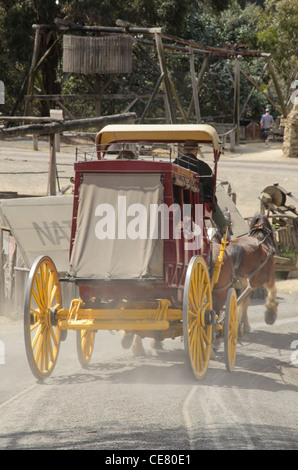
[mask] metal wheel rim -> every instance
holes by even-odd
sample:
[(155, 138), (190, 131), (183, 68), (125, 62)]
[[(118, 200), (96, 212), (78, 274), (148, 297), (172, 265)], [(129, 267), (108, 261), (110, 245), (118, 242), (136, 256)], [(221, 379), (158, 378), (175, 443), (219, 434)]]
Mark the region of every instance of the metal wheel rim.
[(206, 311), (212, 309), (212, 300), (210, 280), (208, 270), (205, 261), (200, 255), (192, 258), (189, 264), (186, 276), (183, 306), (183, 327), (185, 348), (189, 364), (196, 378), (199, 379), (203, 378), (207, 370), (209, 362), (212, 337), (212, 325), (204, 325), (204, 315)]
[(231, 372), (234, 368), (236, 357), (236, 351), (238, 335), (237, 309), (237, 298), (235, 289), (231, 288), (228, 292), (226, 304), (225, 318), (224, 323), (224, 349), (225, 361), (226, 369)]
[(77, 350), (79, 361), (82, 366), (82, 367), (86, 367), (89, 363), (90, 362), (93, 351), (95, 338), (95, 332), (91, 330), (87, 330), (83, 329), (77, 331)]
[(24, 336), (26, 352), (29, 365), (33, 373), (39, 380), (49, 376), (53, 370), (57, 359), (60, 345), (60, 328), (54, 323), (55, 311), (60, 308), (62, 304), (60, 284), (57, 271), (53, 261), (48, 256), (40, 256), (34, 263), (30, 271), (26, 290), (24, 314)]

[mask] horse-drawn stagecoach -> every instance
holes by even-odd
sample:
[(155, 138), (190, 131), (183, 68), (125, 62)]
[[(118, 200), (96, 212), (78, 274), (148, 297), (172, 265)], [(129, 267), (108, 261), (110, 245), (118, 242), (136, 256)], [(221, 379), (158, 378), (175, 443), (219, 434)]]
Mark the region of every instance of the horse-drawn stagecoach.
[[(92, 155), (88, 152), (78, 153), (78, 160), (75, 164), (73, 214), (68, 275), (60, 280), (53, 261), (47, 256), (41, 256), (35, 262), (30, 272), (26, 293), (24, 317), (26, 350), (29, 364), (35, 376), (41, 379), (50, 375), (56, 363), (60, 344), (69, 329), (77, 331), (78, 356), (82, 365), (86, 366), (91, 359), (96, 331), (101, 330), (120, 330), (130, 334), (162, 341), (166, 338), (184, 337), (186, 357), (196, 378), (202, 378), (207, 370), (213, 339), (223, 338), (226, 367), (231, 371), (234, 365), (238, 330), (237, 317), (237, 301), (234, 288), (230, 286), (223, 301), (214, 303), (215, 289), (223, 262), (226, 239), (224, 234), (216, 260), (212, 259), (207, 229), (215, 202), (216, 170), (221, 151), (216, 130), (208, 125), (111, 125), (102, 129), (96, 140), (96, 149)], [(204, 192), (204, 175), (200, 175), (189, 165), (179, 165), (180, 153), (187, 140), (210, 146), (214, 159), (214, 169), (211, 176), (212, 194)], [(68, 309), (63, 306), (61, 295), (61, 282), (74, 282), (79, 287), (79, 298), (72, 300)], [(134, 159), (126, 158), (126, 151), (133, 151)]]

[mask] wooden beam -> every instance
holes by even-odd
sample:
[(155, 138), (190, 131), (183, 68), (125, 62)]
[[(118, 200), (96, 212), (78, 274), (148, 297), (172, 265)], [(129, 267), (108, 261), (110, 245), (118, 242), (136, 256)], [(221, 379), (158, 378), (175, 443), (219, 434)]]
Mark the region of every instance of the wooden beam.
[(16, 121), (20, 121), (27, 122), (25, 121), (32, 122), (40, 123), (51, 122), (59, 122), (62, 120), (50, 117), (46, 117), (26, 116), (4, 116), (0, 115), (0, 121), (6, 121), (11, 122)]
[(84, 26), (63, 20), (59, 19), (55, 19), (54, 22), (55, 24), (50, 25), (40, 24), (33, 24), (32, 28), (36, 30), (41, 29), (50, 30), (71, 31), (75, 31), (105, 33), (125, 33), (129, 32), (139, 34), (143, 33), (154, 34), (155, 32), (160, 33), (163, 29), (159, 27), (155, 28), (150, 28), (134, 26), (122, 27), (92, 26)]
[[(254, 84), (246, 100), (241, 109), (240, 114), (240, 118), (241, 118), (249, 101), (252, 96), (255, 89), (255, 88)], [(267, 64), (266, 63), (258, 79), (258, 81), (259, 83), (266, 70), (267, 66)]]
[(13, 127), (5, 129), (0, 129), (0, 140), (26, 135), (47, 135), (65, 132), (72, 130), (91, 128), (95, 128), (100, 129), (108, 124), (119, 123), (134, 123), (137, 117), (135, 113), (127, 113), (125, 114), (121, 114), (91, 118), (59, 122), (55, 122), (47, 124), (36, 124)]
[(273, 101), (262, 89), (254, 80), (250, 77), (241, 69), (240, 68), (240, 72), (256, 87), (266, 98), (272, 105), (273, 106), (278, 110), (281, 115), (282, 113), (282, 109), (276, 105)]
[[(138, 38), (134, 38), (132, 35), (131, 37), (133, 42), (144, 57), (153, 68), (159, 73), (160, 73), (160, 70), (158, 66), (152, 59), (145, 49), (141, 46), (142, 45), (139, 43), (143, 41)], [(153, 42), (152, 41), (150, 45), (156, 46), (154, 45), (157, 45)]]
[[(206, 70), (209, 58), (207, 54), (204, 58), (202, 66), (199, 73), (198, 77), (196, 81), (196, 87), (195, 91), (198, 96), (199, 93), (201, 84), (203, 76)], [(188, 110), (187, 114), (187, 118), (189, 119), (193, 108), (194, 102), (194, 97), (192, 96)]]
[(163, 47), (162, 40), (160, 34), (155, 33), (155, 38), (159, 61), (161, 72), (163, 76), (163, 82), (167, 105), (169, 113), (170, 120), (172, 124), (176, 123), (176, 116), (173, 99), (171, 92), (171, 87), (169, 79), (165, 60)]
[(234, 89), (234, 123), (236, 126), (235, 137), (236, 145), (239, 145), (240, 133), (239, 134), (240, 128), (240, 69), (239, 58), (235, 56), (235, 68)]
[(283, 117), (286, 118), (287, 116), (287, 111), (282, 94), (274, 67), (270, 57), (271, 56), (267, 57), (267, 63), (272, 76), (273, 82), (275, 86), (276, 91), (278, 96), (282, 111)]
[(179, 110), (185, 123), (188, 123), (188, 120), (186, 115), (183, 109), (181, 104), (177, 93), (172, 80), (170, 76), (168, 76), (169, 81), (172, 91), (173, 95)]
[(195, 72), (194, 55), (192, 49), (189, 56), (190, 62), (190, 69), (192, 84), (193, 96), (192, 94), (194, 104), (195, 106), (196, 122), (199, 123), (201, 122), (201, 118), (199, 101), (197, 89), (197, 82), (195, 74)]
[(71, 120), (75, 120), (75, 116), (68, 110), (60, 100), (57, 100), (55, 101), (58, 106), (68, 115)]
[(153, 100), (157, 93), (161, 83), (163, 79), (163, 75), (162, 73), (157, 82), (154, 90), (145, 108), (139, 121), (139, 123), (143, 123), (145, 117), (150, 107)]
[[(71, 94), (67, 95), (61, 94), (55, 94), (49, 95), (45, 94), (33, 95), (25, 95), (25, 99), (31, 101), (38, 100), (42, 101), (45, 100), (45, 101), (49, 100), (53, 101), (60, 100), (67, 100), (65, 99), (74, 100), (78, 99), (87, 100), (91, 99), (93, 100), (97, 98), (108, 100), (115, 99), (135, 99), (133, 98), (144, 99), (148, 98), (152, 95), (148, 94), (143, 94), (129, 93), (125, 94), (116, 93), (112, 94), (102, 94), (104, 95), (96, 94), (85, 94), (77, 95)], [(160, 98), (164, 96), (159, 95)]]
[(221, 48), (204, 45), (191, 41), (171, 36), (162, 32), (161, 33), (161, 38), (169, 40), (178, 43), (186, 45), (194, 49), (201, 50), (205, 55), (206, 51), (215, 52), (220, 55), (226, 56), (230, 57), (239, 55), (246, 56), (264, 56), (261, 50), (256, 50), (229, 48)]
[(56, 44), (60, 41), (63, 36), (61, 33), (51, 45), (38, 62), (34, 67), (34, 72), (36, 72), (39, 67), (48, 56)]

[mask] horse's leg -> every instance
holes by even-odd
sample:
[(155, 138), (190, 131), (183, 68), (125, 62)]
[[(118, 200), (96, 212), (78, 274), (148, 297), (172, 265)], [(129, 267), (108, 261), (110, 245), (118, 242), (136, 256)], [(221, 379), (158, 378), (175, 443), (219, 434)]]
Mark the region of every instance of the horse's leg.
[(237, 315), (238, 325), (243, 325), (243, 333), (250, 333), (250, 327), (248, 319), (248, 315), (247, 311), (250, 303), (250, 294), (251, 288), (250, 283), (248, 279), (244, 277), (239, 277), (237, 283), (236, 287), (240, 290), (240, 294), (238, 296), (238, 304)]
[(265, 307), (266, 308), (265, 313), (265, 320), (266, 324), (271, 325), (275, 323), (277, 317), (278, 303), (276, 299), (277, 290), (275, 286), (275, 283), (267, 285), (263, 286), (267, 289), (268, 293), (266, 300)]
[(272, 258), (268, 267), (270, 271), (270, 275), (268, 281), (264, 285), (264, 286), (268, 292), (265, 304), (265, 320), (266, 324), (273, 325), (277, 317), (278, 303), (276, 300), (277, 291), (275, 283), (275, 273), (274, 262), (273, 258)]
[(151, 342), (151, 345), (152, 349), (159, 350), (163, 350), (163, 344), (161, 340), (153, 338)]
[(249, 295), (241, 301), (238, 306), (238, 310), (237, 314), (238, 318), (238, 322), (239, 326), (242, 323), (244, 327), (243, 329), (244, 333), (249, 333), (250, 331), (250, 326), (249, 324), (247, 311), (250, 303), (250, 297)]
[(138, 335), (133, 335), (135, 334), (128, 332), (130, 331), (123, 331), (121, 334), (121, 344), (124, 349), (129, 349), (133, 343), (132, 351), (134, 356), (145, 356), (146, 354), (145, 350), (144, 350), (142, 342), (142, 338)]
[(133, 351), (133, 355), (138, 356), (146, 356), (146, 353), (143, 347), (142, 340), (142, 338), (138, 335), (136, 335), (132, 350)]
[(124, 349), (129, 349), (131, 346), (133, 342), (134, 338), (134, 334), (131, 333), (127, 331), (122, 331), (121, 334), (121, 344)]

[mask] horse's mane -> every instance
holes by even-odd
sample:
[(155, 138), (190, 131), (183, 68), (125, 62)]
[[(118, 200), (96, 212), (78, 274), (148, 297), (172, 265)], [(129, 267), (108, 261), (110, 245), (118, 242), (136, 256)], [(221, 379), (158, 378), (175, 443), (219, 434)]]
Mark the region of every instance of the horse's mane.
[(261, 214), (256, 214), (252, 219), (250, 224), (249, 235), (254, 237), (261, 241), (264, 241), (264, 243), (271, 251), (275, 253), (277, 251), (277, 247), (276, 243), (273, 229), (267, 217)]

